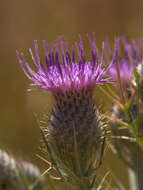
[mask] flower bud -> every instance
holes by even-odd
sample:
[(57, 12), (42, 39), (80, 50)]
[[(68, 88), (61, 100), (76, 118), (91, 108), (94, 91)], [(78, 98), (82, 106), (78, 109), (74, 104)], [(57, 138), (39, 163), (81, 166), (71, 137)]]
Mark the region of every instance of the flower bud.
[(17, 168), (16, 163), (14, 158), (4, 151), (2, 150), (0, 150), (0, 189), (3, 190), (10, 190), (8, 189), (14, 190), (18, 188), (21, 181)]
[(2, 150), (0, 150), (0, 189), (3, 190), (25, 190), (25, 179), (28, 186), (28, 187), (33, 186), (33, 189), (31, 190), (42, 190), (44, 185), (44, 179), (42, 176), (40, 179), (40, 172), (38, 168), (34, 165), (30, 163), (23, 161), (18, 161), (16, 160), (10, 155), (4, 151)]
[(40, 177), (41, 174), (40, 171), (37, 166), (36, 166), (29, 162), (23, 161), (19, 161), (18, 159), (17, 163), (17, 167), (18, 166), (20, 171), (22, 174), (26, 179), (29, 184), (34, 186), (33, 190), (42, 190), (45, 184), (44, 177)]
[[(141, 167), (143, 167), (143, 149), (136, 141), (134, 135), (131, 130), (118, 124), (117, 123), (112, 121), (111, 124), (112, 133), (114, 137), (113, 140), (113, 144), (116, 151), (116, 152), (125, 163), (126, 164), (134, 170), (136, 171), (137, 170)], [(115, 118), (122, 119), (123, 121), (127, 121), (127, 119), (125, 114), (116, 104), (113, 109), (112, 117)], [(135, 104), (132, 109), (134, 112), (134, 116), (138, 114), (138, 110)], [(132, 140), (133, 138), (134, 140), (134, 141)], [(139, 125), (138, 128), (140, 127)]]

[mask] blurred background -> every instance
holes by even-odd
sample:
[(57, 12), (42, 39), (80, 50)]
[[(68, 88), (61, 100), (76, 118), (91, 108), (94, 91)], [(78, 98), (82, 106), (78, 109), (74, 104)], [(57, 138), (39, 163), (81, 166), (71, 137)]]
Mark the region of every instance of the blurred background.
[[(38, 164), (44, 171), (47, 166), (34, 155), (41, 152), (38, 149), (40, 142), (40, 135), (36, 119), (44, 110), (52, 107), (49, 103), (49, 95), (44, 92), (27, 92), (29, 81), (24, 75), (20, 67), (15, 54), (16, 49), (23, 51), (29, 60), (28, 48), (33, 46), (33, 40), (36, 39), (40, 41), (45, 39), (49, 42), (55, 42), (57, 35), (64, 35), (67, 40), (71, 42), (78, 38), (79, 33), (85, 38), (86, 33), (90, 33), (95, 32), (97, 43), (100, 44), (104, 39), (108, 35), (112, 41), (116, 36), (125, 35), (130, 38), (135, 38), (142, 37), (143, 33), (143, 10), (143, 0), (58, 0), (33, 0), (29, 1), (25, 0), (1, 0), (0, 9), (0, 67), (0, 84), (1, 88), (0, 93), (0, 147), (6, 149), (19, 157), (19, 156)], [(127, 186), (126, 171), (123, 164), (119, 160), (119, 159), (110, 152), (107, 151), (103, 168), (106, 171), (111, 170), (113, 175), (118, 178)]]

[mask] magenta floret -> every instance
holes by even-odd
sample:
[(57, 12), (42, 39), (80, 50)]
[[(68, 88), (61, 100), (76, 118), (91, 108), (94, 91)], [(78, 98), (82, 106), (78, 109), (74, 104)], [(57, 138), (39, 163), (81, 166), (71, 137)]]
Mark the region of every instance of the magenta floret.
[[(134, 67), (135, 67), (140, 63), (142, 62), (141, 48), (141, 44), (138, 43), (133, 40), (129, 43), (127, 41), (125, 37), (119, 37), (121, 38), (117, 38), (115, 44), (115, 48), (113, 52), (110, 50), (110, 53), (106, 53), (108, 54), (108, 58), (111, 57), (112, 57), (112, 53), (116, 54), (115, 58), (114, 59), (113, 63), (110, 69), (109, 68), (109, 72), (114, 80), (117, 81), (118, 77), (117, 70), (117, 64), (119, 65), (120, 75), (122, 80), (124, 84), (127, 84), (131, 82), (134, 76)], [(110, 49), (109, 45), (109, 42), (107, 42), (106, 45), (107, 45), (107, 49)]]
[[(76, 88), (76, 90), (84, 88), (89, 88), (87, 89), (92, 90), (99, 84), (110, 82), (111, 77), (107, 76), (107, 72), (110, 66), (103, 68), (103, 48), (100, 56), (99, 57), (94, 37), (93, 34), (93, 42), (88, 35), (88, 39), (90, 44), (90, 49), (92, 56), (92, 60), (90, 61), (85, 58), (83, 43), (81, 37), (79, 42), (72, 46), (71, 51), (69, 51), (68, 46), (66, 42), (63, 37), (58, 38), (56, 44), (53, 46), (47, 44), (45, 40), (43, 40), (44, 53), (45, 59), (45, 63), (42, 63), (38, 52), (38, 47), (37, 40), (34, 41), (34, 46), (35, 58), (31, 49), (29, 51), (31, 55), (34, 64), (36, 68), (35, 71), (32, 69), (25, 59), (23, 53), (19, 54), (17, 50), (17, 56), (21, 66), (25, 74), (33, 83), (33, 85), (52, 92), (53, 93), (59, 92), (63, 92), (71, 89)], [(60, 43), (60, 49), (58, 48)]]

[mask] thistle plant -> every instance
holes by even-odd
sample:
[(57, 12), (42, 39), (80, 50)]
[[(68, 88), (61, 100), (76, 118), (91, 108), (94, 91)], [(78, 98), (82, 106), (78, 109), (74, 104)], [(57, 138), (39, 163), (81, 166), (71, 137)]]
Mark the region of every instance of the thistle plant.
[(16, 160), (13, 156), (2, 150), (0, 150), (0, 190), (42, 190), (44, 186), (45, 182), (44, 183), (44, 178), (39, 176), (41, 175), (39, 169), (34, 165), (28, 162), (26, 162), (22, 160)]
[(21, 160), (16, 160), (17, 167), (21, 178), (22, 178), (22, 182), (24, 183), (24, 190), (43, 190), (46, 184), (45, 179), (42, 175), (38, 167), (35, 165), (29, 162)]
[(143, 131), (142, 127), (143, 121), (142, 117), (143, 115), (143, 94), (142, 96), (143, 88), (142, 84), (143, 76), (143, 70), (142, 57), (141, 44), (137, 44), (134, 40), (128, 43), (124, 37), (116, 39), (115, 52), (116, 50), (116, 56), (114, 60), (114, 64), (112, 66), (109, 71), (113, 78), (116, 82), (118, 88), (117, 93), (119, 93), (112, 98), (114, 102), (113, 110), (111, 118), (111, 125), (112, 135), (114, 136), (113, 140), (113, 144), (117, 154), (128, 167), (132, 169), (135, 173), (137, 177), (137, 187), (133, 186), (132, 185), (131, 189), (143, 189), (143, 184), (142, 180), (143, 176)]
[(5, 151), (1, 150), (0, 151), (0, 189), (5, 190), (12, 189), (10, 190), (18, 189), (18, 187), (21, 182), (21, 180), (17, 170), (16, 163), (13, 157), (10, 157)]
[(34, 42), (34, 49), (35, 57), (31, 49), (29, 51), (36, 69), (32, 69), (25, 59), (23, 53), (20, 54), (17, 50), (17, 56), (20, 64), (25, 74), (32, 82), (32, 87), (38, 87), (51, 93), (55, 101), (55, 104), (52, 110), (46, 125), (41, 127), (41, 132), (48, 154), (48, 156), (51, 162), (51, 166), (56, 169), (59, 179), (67, 183), (72, 184), (74, 189), (83, 190), (95, 189), (96, 185), (96, 169), (101, 165), (104, 150), (105, 136), (105, 127), (106, 125), (103, 118), (94, 102), (93, 93), (96, 87), (105, 83), (111, 83), (111, 78), (107, 73), (110, 67), (110, 63), (107, 67), (103, 67), (104, 59), (103, 61), (104, 47), (104, 43), (103, 45), (101, 55), (96, 46), (94, 34), (93, 37), (93, 41), (88, 35), (92, 60), (90, 60), (85, 57), (83, 42), (81, 36), (79, 42), (75, 42), (70, 50), (67, 43), (63, 37), (57, 38), (57, 42), (53, 46), (48, 44), (44, 39), (43, 43), (45, 60), (45, 64), (41, 61), (38, 50), (38, 45), (36, 39)]

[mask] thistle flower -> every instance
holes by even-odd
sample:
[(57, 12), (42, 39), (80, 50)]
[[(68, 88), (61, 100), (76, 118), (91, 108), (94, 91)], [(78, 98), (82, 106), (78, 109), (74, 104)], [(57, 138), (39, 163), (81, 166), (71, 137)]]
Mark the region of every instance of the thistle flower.
[(21, 160), (17, 160), (16, 163), (22, 175), (30, 185), (32, 185), (33, 188), (31, 189), (35, 190), (39, 190), (43, 189), (43, 188), (45, 184), (44, 177), (40, 177), (41, 174), (39, 168), (35, 165), (32, 164), (32, 163)]
[(31, 68), (24, 58), (23, 52), (20, 57), (18, 50), (17, 52), (17, 56), (21, 66), (24, 72), (28, 78), (32, 81), (34, 85), (51, 92), (55, 95), (60, 93), (64, 93), (73, 89), (76, 90), (84, 89), (88, 89), (88, 91), (93, 90), (97, 84), (101, 84), (107, 82), (109, 82), (109, 78), (105, 77), (107, 69), (102, 69), (103, 60), (103, 56), (99, 60), (97, 53), (97, 49), (94, 41), (92, 42), (89, 37), (91, 47), (92, 61), (86, 61), (81, 37), (80, 38), (80, 43), (78, 44), (76, 43), (77, 54), (79, 59), (76, 62), (75, 57), (75, 50), (73, 45), (71, 56), (69, 51), (68, 46), (64, 39), (60, 38), (61, 49), (62, 51), (60, 54), (59, 47), (59, 38), (54, 46), (54, 48), (47, 45), (45, 39), (43, 42), (45, 55), (46, 65), (42, 64), (39, 56), (38, 49), (37, 41), (35, 39), (34, 44), (35, 53), (37, 60), (37, 62), (34, 57), (31, 49), (29, 50), (34, 64), (36, 66), (37, 72), (31, 69)]
[[(116, 55), (114, 59), (114, 64), (113, 62), (112, 66), (109, 71), (114, 80), (116, 81), (118, 80), (117, 67), (117, 63), (119, 67), (120, 76), (123, 83), (123, 84), (127, 85), (128, 84), (133, 80), (134, 76), (134, 67), (135, 67), (140, 63), (142, 59), (141, 50), (141, 44), (138, 43), (133, 40), (129, 43), (127, 41), (125, 37), (121, 37), (116, 39), (114, 52)], [(107, 50), (107, 56), (112, 57), (113, 52), (111, 51), (109, 46), (109, 42), (107, 40), (106, 45), (108, 49)]]
[[(56, 45), (52, 46), (48, 45), (45, 40), (43, 40), (45, 60), (45, 64), (42, 63), (40, 57), (39, 57), (37, 41), (34, 41), (34, 45), (36, 61), (30, 48), (30, 52), (33, 62), (36, 67), (37, 71), (34, 71), (29, 65), (24, 58), (24, 55), (17, 52), (18, 59), (23, 70), (26, 75), (33, 83), (33, 85), (41, 88), (45, 90), (50, 91), (55, 99), (55, 106), (49, 120), (49, 126), (45, 129), (49, 132), (45, 139), (50, 149), (50, 153), (54, 159), (58, 168), (65, 178), (67, 172), (63, 171), (63, 165), (60, 161), (65, 164), (78, 176), (81, 174), (77, 168), (75, 149), (77, 143), (79, 161), (82, 173), (86, 172), (96, 151), (100, 147), (102, 139), (104, 123), (102, 122), (102, 118), (94, 103), (93, 96), (93, 92), (96, 86), (105, 83), (110, 82), (111, 78), (107, 76), (107, 72), (110, 66), (106, 68), (103, 68), (103, 49), (100, 57), (96, 45), (93, 34), (93, 42), (89, 36), (88, 37), (91, 49), (92, 58), (91, 62), (85, 58), (83, 43), (80, 36), (80, 42), (73, 45), (71, 50), (68, 49), (67, 43), (62, 37), (57, 39)], [(58, 48), (60, 43), (61, 50)]]
[[(123, 97), (125, 101), (121, 101), (122, 103), (123, 109), (117, 105), (113, 106), (112, 118), (117, 119), (125, 124), (129, 124), (130, 127), (128, 128), (123, 125), (116, 122), (115, 120), (111, 122), (111, 127), (112, 133), (114, 137), (113, 141), (112, 141), (117, 154), (128, 167), (133, 169), (138, 177), (138, 184), (142, 190), (142, 185), (143, 155), (143, 148), (141, 145), (143, 141), (143, 132), (142, 128), (143, 120), (143, 113), (142, 109), (143, 105), (142, 92), (143, 66), (142, 65), (141, 44), (137, 43), (133, 40), (129, 45), (124, 37), (116, 40), (116, 45), (115, 49), (117, 56), (114, 61), (114, 63), (110, 70), (110, 73), (115, 80), (117, 80), (120, 87), (120, 93)], [(119, 43), (121, 40), (122, 44)], [(118, 73), (117, 70), (117, 65), (118, 67)]]

